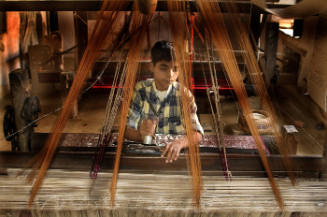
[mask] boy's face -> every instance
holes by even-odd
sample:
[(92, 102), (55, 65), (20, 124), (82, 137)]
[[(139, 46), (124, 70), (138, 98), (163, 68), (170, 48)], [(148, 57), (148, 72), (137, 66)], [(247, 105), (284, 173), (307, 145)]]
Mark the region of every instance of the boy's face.
[(178, 74), (177, 65), (173, 64), (173, 62), (171, 61), (167, 61), (161, 60), (163, 61), (158, 61), (153, 67), (153, 74), (157, 90), (167, 90), (170, 84), (177, 80)]

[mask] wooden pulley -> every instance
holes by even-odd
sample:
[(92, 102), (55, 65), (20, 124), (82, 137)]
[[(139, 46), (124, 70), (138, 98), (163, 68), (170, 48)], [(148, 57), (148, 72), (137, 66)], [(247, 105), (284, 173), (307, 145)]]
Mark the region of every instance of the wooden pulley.
[(157, 4), (157, 0), (138, 0), (138, 8), (141, 13), (146, 14), (151, 14), (155, 12), (156, 10)]

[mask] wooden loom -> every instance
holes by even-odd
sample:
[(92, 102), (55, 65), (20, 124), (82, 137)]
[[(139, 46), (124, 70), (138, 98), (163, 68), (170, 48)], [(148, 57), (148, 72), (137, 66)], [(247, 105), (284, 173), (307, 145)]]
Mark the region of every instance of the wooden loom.
[[(58, 137), (57, 139), (53, 136), (52, 138), (54, 142), (55, 143), (49, 143), (49, 145), (47, 147), (51, 148), (47, 150), (46, 149), (42, 149), (44, 150), (43, 154), (40, 155), (42, 160), (50, 157), (50, 159), (49, 159), (42, 164), (41, 169), (41, 170), (38, 181), (36, 182), (34, 186), (36, 186), (34, 189), (32, 197), (30, 201), (32, 201), (35, 194), (37, 190), (37, 188), (41, 183), (43, 175), (44, 177), (45, 171), (44, 169), (47, 169), (49, 166), (50, 161), (53, 154), (55, 150), (58, 143)], [(117, 182), (115, 181), (118, 170), (119, 160), (120, 158), (118, 154), (118, 158), (116, 155), (116, 164), (113, 177), (113, 183)], [(84, 68), (90, 67), (92, 65), (91, 61), (87, 63), (84, 67), (82, 63), (80, 67), (80, 71), (86, 70), (87, 71), (88, 70)], [(122, 141), (122, 137), (123, 133), (119, 134), (121, 135), (119, 139), (117, 140), (120, 140), (120, 147), (118, 144), (118, 149), (117, 153), (120, 154)], [(133, 78), (130, 79), (132, 80), (128, 82), (126, 86), (130, 88), (131, 89), (133, 89), (129, 87), (133, 86)], [(130, 97), (131, 96), (127, 97), (125, 102), (127, 103), (125, 107), (126, 108), (128, 108), (128, 102), (130, 98)], [(41, 161), (39, 159), (37, 162), (36, 168), (40, 166), (41, 165)], [(179, 42), (183, 40), (183, 37), (182, 39), (178, 39), (176, 40), (177, 42), (176, 44), (181, 44)], [(80, 81), (73, 82), (76, 83), (82, 83), (82, 80), (78, 80)], [(121, 131), (122, 132), (124, 128), (124, 124), (122, 124)], [(70, 106), (68, 103), (67, 108), (67, 112), (66, 110), (67, 114), (69, 110), (68, 107)], [(56, 136), (59, 137), (60, 135), (60, 130)], [(137, 68), (134, 66), (128, 66), (131, 68)], [(68, 102), (74, 99), (74, 98), (70, 99), (66, 101)], [(59, 120), (58, 120), (58, 124), (62, 125), (62, 122), (59, 122)], [(72, 97), (77, 96), (77, 94), (73, 95), (75, 96), (70, 96)], [(268, 171), (269, 167), (265, 166)], [(113, 190), (115, 188), (114, 184), (113, 186)], [(200, 204), (198, 200), (196, 203)], [(104, 23), (104, 24), (101, 25), (109, 25)], [(182, 160), (188, 159), (187, 157)], [(135, 51), (137, 51), (137, 48), (135, 48)], [(111, 194), (111, 196), (114, 196), (114, 194)], [(282, 206), (281, 203), (278, 205)], [(184, 59), (180, 57), (178, 57), (181, 59)], [(45, 152), (47, 154), (44, 156)], [(110, 21), (113, 22), (114, 22), (114, 20)], [(115, 18), (111, 18), (109, 19), (113, 19)], [(92, 49), (89, 51), (93, 51)], [(78, 92), (77, 89), (76, 92)], [(122, 122), (125, 120), (121, 119), (123, 120)], [(180, 50), (182, 49), (177, 49)], [(199, 154), (194, 154), (197, 155)], [(200, 172), (195, 172), (198, 173)], [(206, 186), (205, 184), (204, 187)], [(113, 197), (112, 200), (113, 202)], [(118, 159), (118, 163), (117, 161)]]

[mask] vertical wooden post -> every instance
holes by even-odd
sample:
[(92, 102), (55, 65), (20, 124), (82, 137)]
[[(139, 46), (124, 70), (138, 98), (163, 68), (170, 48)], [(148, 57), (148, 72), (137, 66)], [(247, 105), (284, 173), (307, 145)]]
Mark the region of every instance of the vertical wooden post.
[(50, 31), (53, 32), (57, 31), (59, 30), (58, 17), (58, 12), (54, 11), (50, 11), (49, 13), (50, 23)]
[[(26, 121), (23, 117), (22, 115), (24, 107), (25, 99), (30, 96), (31, 83), (30, 82), (27, 71), (22, 69), (17, 69), (9, 73), (12, 99), (15, 113), (15, 119), (16, 129), (21, 129), (27, 125)], [(20, 151), (25, 152), (31, 151), (30, 150), (30, 142), (31, 136), (33, 132), (33, 127), (29, 127), (23, 132), (18, 134), (18, 142)]]
[(6, 33), (7, 31), (7, 25), (6, 12), (0, 12), (0, 34)]
[(266, 62), (265, 63), (265, 80), (268, 88), (270, 85), (270, 81), (271, 79), (274, 75), (276, 61), (277, 49), (278, 41), (279, 27), (279, 23), (272, 22), (268, 22), (270, 23), (267, 23), (266, 33), (265, 48), (265, 58)]
[(261, 31), (260, 18), (260, 10), (255, 7), (254, 7), (251, 12), (250, 17), (250, 27), (253, 34), (254, 39), (256, 44), (258, 44), (258, 42), (260, 35)]
[[(6, 12), (0, 12), (0, 78), (4, 78), (3, 77), (5, 70), (5, 60), (4, 56), (5, 46), (3, 42), (3, 34), (6, 33), (7, 29), (7, 25)], [(7, 88), (5, 88), (4, 79), (1, 79), (0, 82), (0, 97), (4, 97), (8, 92)]]
[[(88, 33), (87, 16), (87, 12), (85, 11), (75, 11), (74, 14), (74, 22), (75, 36), (75, 40), (78, 46), (77, 48), (76, 57), (76, 69), (77, 69), (83, 56), (85, 50), (87, 46), (88, 40)], [(78, 104), (77, 100), (74, 104), (73, 113), (72, 112), (73, 117), (77, 117), (78, 113)]]
[(322, 161), (324, 166), (321, 168), (324, 168), (322, 172), (321, 170), (320, 179), (323, 180), (327, 180), (327, 132), (326, 130), (325, 137), (324, 146), (322, 158), (323, 158)]
[(75, 41), (76, 41), (78, 45), (77, 52), (77, 57), (76, 62), (77, 60), (77, 65), (79, 64), (81, 60), (85, 50), (87, 46), (88, 40), (88, 33), (87, 16), (87, 12), (83, 11), (75, 11), (74, 13), (74, 17), (75, 37)]

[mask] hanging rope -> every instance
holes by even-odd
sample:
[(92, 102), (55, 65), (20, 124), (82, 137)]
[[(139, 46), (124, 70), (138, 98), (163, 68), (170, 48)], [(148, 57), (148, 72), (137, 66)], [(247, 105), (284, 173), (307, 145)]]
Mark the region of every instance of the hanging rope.
[(232, 85), (237, 96), (250, 131), (257, 145), (258, 152), (260, 156), (261, 160), (266, 171), (273, 191), (276, 199), (280, 208), (283, 209), (284, 205), (280, 193), (269, 166), (267, 158), (263, 149), (264, 145), (259, 133), (256, 125), (254, 121), (251, 116), (252, 112), (247, 98), (247, 94), (243, 82), (233, 50), (224, 22), (222, 14), (220, 10), (218, 2), (214, 2), (203, 0), (196, 0), (197, 4), (199, 8), (201, 16), (206, 24), (206, 28), (210, 37), (213, 39), (213, 43), (228, 75), (230, 79)]
[(33, 185), (29, 201), (29, 205), (31, 205), (41, 185), (56, 149), (63, 129), (71, 113), (74, 103), (79, 95), (85, 80), (99, 54), (99, 51), (108, 35), (116, 24), (118, 12), (124, 9), (127, 5), (123, 2), (119, 2), (115, 1), (114, 2), (104, 1), (89, 41), (79, 66), (71, 88), (65, 101), (61, 112), (53, 128), (52, 133), (49, 137), (44, 147), (37, 157), (30, 177), (34, 177), (37, 168), (41, 167), (38, 176)]
[(293, 166), (289, 157), (288, 149), (283, 144), (283, 140), (282, 135), (280, 131), (280, 125), (273, 105), (265, 85), (264, 79), (261, 75), (261, 71), (257, 61), (255, 55), (249, 36), (248, 32), (241, 20), (240, 16), (236, 7), (234, 4), (227, 4), (227, 10), (234, 14), (231, 18), (233, 25), (239, 28), (235, 28), (237, 40), (241, 48), (247, 52), (242, 52), (242, 55), (248, 69), (249, 75), (251, 80), (254, 85), (257, 94), (260, 98), (262, 102), (264, 108), (269, 118), (269, 122), (266, 124), (273, 130), (273, 134), (278, 148), (283, 157), (283, 163), (285, 167), (288, 172), (289, 177), (293, 185), (295, 184), (295, 175), (293, 171)]
[(141, 29), (137, 33), (131, 36), (131, 40), (129, 46), (129, 51), (127, 56), (126, 75), (124, 85), (124, 89), (122, 102), (119, 131), (117, 141), (117, 147), (114, 166), (113, 175), (110, 188), (110, 193), (111, 205), (113, 206), (115, 202), (115, 198), (117, 182), (120, 160), (125, 130), (130, 102), (132, 97), (138, 66), (142, 56), (141, 52), (143, 45), (143, 39), (146, 34), (147, 27), (151, 21), (152, 15), (147, 15), (141, 14), (138, 10), (136, 5), (135, 5), (132, 17), (131, 26), (132, 30)]
[(194, 138), (194, 132), (190, 115), (191, 114), (190, 107), (190, 98), (189, 91), (191, 87), (190, 77), (192, 76), (190, 70), (189, 58), (185, 48), (185, 42), (188, 41), (189, 31), (187, 24), (187, 19), (186, 6), (185, 2), (170, 0), (168, 2), (169, 16), (170, 24), (173, 35), (174, 42), (174, 46), (176, 53), (176, 60), (179, 72), (179, 76), (178, 79), (181, 85), (181, 95), (182, 109), (185, 129), (189, 144), (188, 149), (188, 153), (187, 162), (188, 168), (192, 175), (193, 199), (195, 203), (198, 208), (200, 207), (200, 202), (202, 185), (201, 170), (201, 165), (199, 149), (199, 145), (195, 143)]

